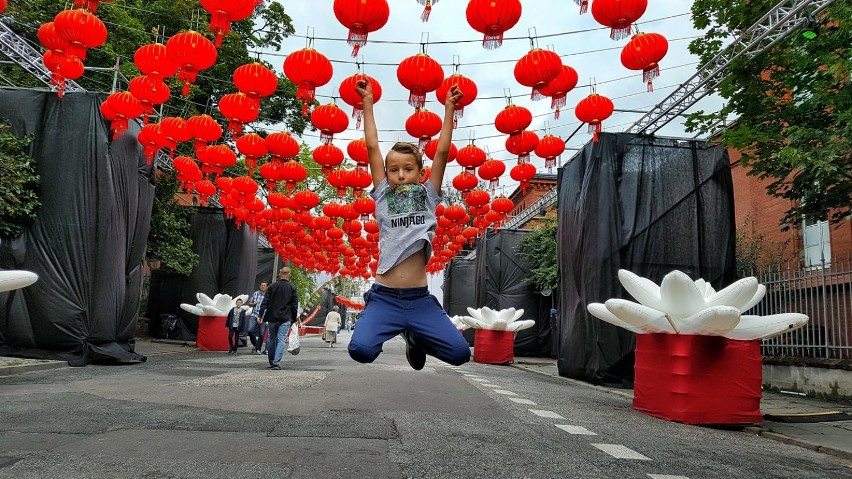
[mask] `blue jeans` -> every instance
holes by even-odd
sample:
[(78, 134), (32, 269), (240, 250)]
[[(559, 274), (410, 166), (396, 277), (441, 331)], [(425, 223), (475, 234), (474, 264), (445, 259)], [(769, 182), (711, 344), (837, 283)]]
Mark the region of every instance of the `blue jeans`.
[(369, 363), (375, 360), (381, 352), (383, 343), (404, 331), (411, 333), (418, 346), (422, 347), (427, 354), (454, 365), (460, 365), (470, 361), (470, 349), (466, 340), (453, 324), (434, 296), (430, 295), (427, 287), (398, 289), (374, 284), (371, 289), (364, 294), (365, 307), (354, 331), (347, 350), (351, 357), (358, 362)]
[[(255, 334), (257, 334), (258, 341), (257, 346), (257, 351), (262, 351), (262, 346), (264, 342), (264, 337), (268, 329), (268, 323), (262, 322), (255, 331)], [(268, 346), (268, 339), (267, 344)]]
[(267, 345), (267, 350), (270, 366), (279, 366), (286, 348), (286, 341), (290, 328), (291, 322), (289, 321), (282, 323), (268, 323), (268, 329), (269, 333)]

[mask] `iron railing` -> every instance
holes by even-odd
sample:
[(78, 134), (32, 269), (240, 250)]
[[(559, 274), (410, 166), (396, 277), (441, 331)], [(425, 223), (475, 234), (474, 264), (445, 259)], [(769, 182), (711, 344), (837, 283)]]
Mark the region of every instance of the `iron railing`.
[(766, 315), (793, 312), (809, 315), (809, 322), (804, 328), (762, 341), (762, 355), (773, 357), (844, 359), (852, 358), (852, 260), (848, 258), (806, 267), (785, 267), (756, 272), (755, 276), (767, 289), (766, 297), (746, 314)]

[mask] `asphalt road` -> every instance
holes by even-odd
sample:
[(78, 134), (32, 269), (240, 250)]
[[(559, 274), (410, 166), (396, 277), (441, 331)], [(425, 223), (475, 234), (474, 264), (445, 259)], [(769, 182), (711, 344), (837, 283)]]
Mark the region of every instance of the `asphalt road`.
[(406, 365), (402, 340), (390, 340), (376, 363), (367, 366), (353, 362), (345, 351), (346, 332), (337, 347), (328, 350), (316, 337), (303, 338), (301, 355), (286, 357), (281, 371), (266, 370), (266, 359), (243, 350), (236, 356), (165, 345), (140, 344), (139, 350), (150, 358), (141, 365), (52, 369), (0, 378), (0, 478), (345, 478), (762, 478), (852, 478), (852, 464), (844, 460), (762, 438), (742, 431), (689, 426), (667, 422), (631, 410), (630, 400), (516, 368), (469, 363), (457, 369), (429, 358), (425, 370), (413, 371)]

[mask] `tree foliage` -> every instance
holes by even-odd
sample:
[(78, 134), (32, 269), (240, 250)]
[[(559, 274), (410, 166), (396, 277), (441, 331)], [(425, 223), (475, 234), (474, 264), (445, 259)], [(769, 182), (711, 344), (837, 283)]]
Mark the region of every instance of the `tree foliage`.
[(35, 217), (40, 204), (38, 197), (38, 190), (40, 183), (40, 177), (37, 173), (34, 159), (27, 153), (33, 137), (17, 138), (8, 123), (0, 123), (0, 237), (11, 238), (19, 236), (27, 225), (31, 223)]
[[(849, 215), (852, 202), (852, 107), (852, 90), (849, 85), (852, 68), (852, 3), (836, 2), (819, 16), (822, 24), (820, 36), (812, 40), (803, 39), (800, 28), (760, 55), (735, 59), (728, 75), (718, 89), (727, 102), (719, 112), (698, 111), (690, 116), (687, 126), (690, 131), (711, 133), (721, 121), (733, 115), (738, 120), (720, 136), (722, 145), (742, 151), (742, 163), (753, 175), (769, 180), (768, 193), (778, 197), (793, 200), (794, 204), (781, 221), (785, 228), (798, 223), (805, 217), (838, 221)], [(753, 24), (776, 4), (776, 0), (733, 2), (722, 0), (695, 0), (692, 9), (695, 28), (706, 29), (706, 35), (690, 43), (690, 50), (707, 62), (743, 30)]]
[(195, 212), (194, 208), (179, 205), (175, 199), (175, 195), (178, 191), (180, 184), (173, 176), (162, 174), (157, 176), (151, 223), (151, 229), (148, 239), (146, 257), (149, 261), (156, 260), (161, 261), (163, 270), (188, 276), (199, 262), (199, 255), (193, 251), (193, 243), (190, 237), (190, 219)]
[(523, 279), (525, 283), (533, 285), (540, 291), (553, 290), (557, 288), (558, 282), (557, 259), (557, 245), (556, 240), (557, 224), (555, 220), (550, 219), (543, 223), (519, 242), (516, 252), (530, 263), (531, 267), (530, 274)]

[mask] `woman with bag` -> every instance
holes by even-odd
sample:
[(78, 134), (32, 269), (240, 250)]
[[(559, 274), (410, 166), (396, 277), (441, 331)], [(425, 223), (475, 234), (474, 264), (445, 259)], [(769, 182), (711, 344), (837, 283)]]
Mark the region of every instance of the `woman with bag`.
[(333, 344), (336, 343), (337, 332), (340, 326), (341, 320), (340, 314), (338, 312), (338, 306), (334, 305), (331, 312), (328, 313), (325, 320), (324, 329), (325, 327), (324, 336), (324, 340), (328, 343), (330, 348), (333, 348)]

